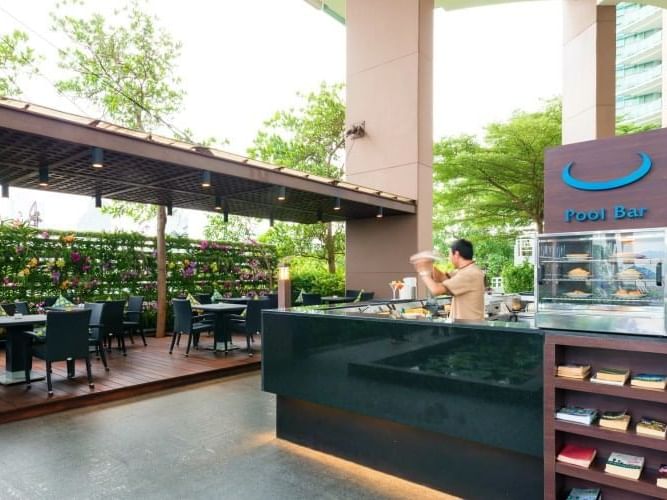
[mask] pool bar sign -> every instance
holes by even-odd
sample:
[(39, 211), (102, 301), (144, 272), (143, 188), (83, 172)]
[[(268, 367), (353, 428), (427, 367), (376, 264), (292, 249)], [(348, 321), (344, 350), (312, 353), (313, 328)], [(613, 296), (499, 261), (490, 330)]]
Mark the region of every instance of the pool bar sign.
[(644, 132), (571, 143), (546, 149), (544, 161), (544, 216), (543, 232), (550, 233), (667, 227), (667, 205), (665, 194), (667, 190), (667, 127)]
[[(561, 175), (562, 182), (572, 188), (583, 191), (605, 191), (618, 189), (636, 183), (647, 175), (652, 167), (652, 159), (647, 153), (639, 152), (641, 163), (638, 168), (628, 174), (602, 181), (587, 181), (576, 178), (571, 172), (574, 162), (571, 161), (564, 166)], [(577, 210), (567, 207), (563, 212), (563, 219), (565, 223), (576, 222), (601, 222), (609, 219), (620, 220), (644, 218), (648, 211), (648, 207), (628, 207), (623, 204), (614, 204), (608, 208), (604, 207), (588, 210)]]

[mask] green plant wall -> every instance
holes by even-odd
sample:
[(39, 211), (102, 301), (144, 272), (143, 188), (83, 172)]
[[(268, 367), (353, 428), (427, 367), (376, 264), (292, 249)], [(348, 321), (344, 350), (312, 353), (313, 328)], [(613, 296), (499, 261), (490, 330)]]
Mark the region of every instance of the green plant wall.
[[(33, 305), (41, 303), (45, 297), (63, 294), (78, 302), (112, 298), (125, 298), (131, 295), (142, 295), (150, 309), (156, 299), (156, 240), (137, 233), (79, 233), (39, 230), (17, 222), (0, 222), (0, 280), (0, 301), (26, 300)], [(167, 259), (168, 289), (170, 297), (189, 293), (210, 292), (216, 289), (227, 297), (251, 294), (263, 294), (272, 289), (277, 260), (273, 247), (255, 244), (224, 243), (169, 237), (167, 241)]]

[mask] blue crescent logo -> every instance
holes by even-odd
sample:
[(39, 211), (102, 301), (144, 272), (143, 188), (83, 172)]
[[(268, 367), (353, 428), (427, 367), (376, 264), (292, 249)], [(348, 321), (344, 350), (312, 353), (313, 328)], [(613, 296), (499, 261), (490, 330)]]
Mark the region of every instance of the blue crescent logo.
[(565, 165), (561, 177), (564, 183), (576, 189), (590, 191), (596, 191), (616, 189), (633, 183), (638, 181), (648, 174), (652, 166), (652, 161), (648, 154), (642, 152), (638, 153), (642, 160), (641, 165), (634, 171), (623, 177), (602, 181), (593, 181), (589, 182), (580, 180), (573, 177), (570, 171), (575, 162), (570, 162)]

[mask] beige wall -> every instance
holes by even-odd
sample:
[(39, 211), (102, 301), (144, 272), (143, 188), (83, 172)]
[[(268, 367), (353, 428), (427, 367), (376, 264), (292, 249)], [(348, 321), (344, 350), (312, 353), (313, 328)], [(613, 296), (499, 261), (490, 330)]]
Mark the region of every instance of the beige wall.
[(597, 7), (597, 0), (563, 0), (563, 7), (563, 45), (563, 143), (565, 144), (613, 136), (615, 129), (615, 27), (616, 19), (615, 6)]
[(389, 281), (415, 274), (407, 259), (412, 253), (432, 247), (432, 174), (433, 0), (348, 0), (346, 9), (347, 44), (347, 124), (365, 121), (366, 137), (347, 141), (346, 178), (352, 182), (416, 199), (418, 203), (418, 215), (347, 222), (347, 288), (372, 290), (380, 297), (390, 297)]

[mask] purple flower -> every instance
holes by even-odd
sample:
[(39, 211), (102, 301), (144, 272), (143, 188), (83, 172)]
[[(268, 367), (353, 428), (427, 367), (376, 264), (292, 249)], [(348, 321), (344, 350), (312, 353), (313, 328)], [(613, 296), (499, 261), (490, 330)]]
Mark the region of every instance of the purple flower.
[(44, 239), (48, 239), (50, 235), (49, 235), (48, 231), (44, 231), (41, 233), (41, 237)]
[(59, 271), (53, 271), (51, 275), (51, 278), (54, 285), (56, 285), (59, 283), (61, 275)]
[(77, 251), (73, 251), (72, 253), (71, 251), (70, 257), (72, 262), (75, 263), (79, 262), (81, 259), (81, 254)]
[(3, 284), (5, 285), (9, 285), (11, 283), (11, 279), (9, 277), (5, 276), (3, 279)]
[(202, 250), (206, 250), (209, 246), (209, 242), (205, 240), (202, 240), (199, 245), (200, 249)]
[(88, 264), (84, 264), (82, 267), (82, 271), (86, 272), (90, 270), (91, 268), (92, 267)]

